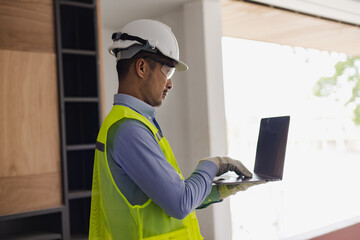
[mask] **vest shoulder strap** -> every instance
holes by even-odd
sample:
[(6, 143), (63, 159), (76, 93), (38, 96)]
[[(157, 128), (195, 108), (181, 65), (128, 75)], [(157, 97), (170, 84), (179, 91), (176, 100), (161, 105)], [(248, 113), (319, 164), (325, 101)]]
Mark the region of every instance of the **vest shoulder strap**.
[(106, 140), (107, 134), (108, 129), (116, 122), (124, 118), (130, 118), (135, 119), (141, 122), (147, 126), (151, 131), (156, 138), (160, 141), (162, 137), (161, 133), (160, 132), (147, 118), (133, 110), (127, 107), (119, 105), (114, 105), (111, 111), (107, 116), (104, 121), (102, 125), (98, 135), (97, 142), (99, 142), (104, 144)]

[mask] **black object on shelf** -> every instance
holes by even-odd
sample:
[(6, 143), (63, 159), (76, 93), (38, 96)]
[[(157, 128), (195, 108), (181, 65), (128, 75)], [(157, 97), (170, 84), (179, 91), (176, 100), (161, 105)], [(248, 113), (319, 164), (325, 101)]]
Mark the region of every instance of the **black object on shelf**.
[(84, 102), (65, 102), (65, 113), (66, 135), (66, 145), (83, 144), (88, 144), (96, 142), (97, 135), (99, 128), (99, 121), (98, 117), (99, 113), (99, 103), (93, 102), (86, 103)]
[(89, 198), (81, 198), (79, 199), (74, 199), (70, 200), (70, 220), (71, 224), (70, 228), (71, 236), (87, 236), (89, 231), (89, 221), (84, 221), (84, 219), (89, 219), (90, 217), (90, 207), (91, 199)]
[(92, 179), (94, 156), (94, 148), (93, 150), (71, 151), (67, 153), (69, 155), (67, 156), (68, 162), (67, 166), (68, 178), (68, 187), (69, 191), (82, 191), (91, 190), (92, 183)]
[(97, 82), (97, 71), (96, 56), (83, 55), (71, 54), (63, 54), (63, 71), (64, 97), (98, 97)]
[(96, 13), (93, 8), (84, 7), (67, 5), (61, 5), (60, 1), (60, 12), (61, 34), (61, 48), (70, 49), (95, 50), (96, 46), (95, 31), (95, 17)]

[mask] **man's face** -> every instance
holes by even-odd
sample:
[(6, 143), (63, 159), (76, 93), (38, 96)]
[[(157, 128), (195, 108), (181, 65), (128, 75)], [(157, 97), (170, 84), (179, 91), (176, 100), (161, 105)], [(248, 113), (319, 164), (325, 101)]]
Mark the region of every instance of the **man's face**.
[(154, 107), (157, 107), (161, 105), (163, 101), (166, 97), (169, 91), (172, 87), (172, 82), (171, 78), (167, 79), (166, 75), (161, 71), (163, 64), (156, 62), (156, 66), (152, 70), (148, 76), (146, 87), (146, 93), (147, 91), (146, 97), (144, 100), (145, 102)]

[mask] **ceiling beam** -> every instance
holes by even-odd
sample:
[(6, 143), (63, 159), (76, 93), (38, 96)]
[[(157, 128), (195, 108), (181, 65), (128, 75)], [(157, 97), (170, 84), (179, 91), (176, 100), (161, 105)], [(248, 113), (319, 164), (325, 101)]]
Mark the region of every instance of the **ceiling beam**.
[(330, 51), (341, 52), (354, 56), (360, 56), (360, 27), (323, 19), (312, 16), (252, 3), (241, 1), (222, 1), (222, 22), (223, 36), (227, 36), (245, 39), (276, 43), (286, 45)]

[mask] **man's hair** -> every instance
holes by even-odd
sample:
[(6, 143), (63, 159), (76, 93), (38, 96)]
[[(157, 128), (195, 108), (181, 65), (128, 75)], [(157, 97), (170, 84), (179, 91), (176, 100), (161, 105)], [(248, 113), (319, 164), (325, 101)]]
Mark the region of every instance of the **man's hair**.
[[(135, 54), (132, 58), (128, 59), (121, 59), (118, 61), (117, 62), (116, 67), (118, 75), (118, 79), (119, 81), (127, 76), (128, 73), (130, 68), (138, 59), (143, 58), (147, 56), (160, 56), (157, 54), (152, 53), (145, 51), (139, 51), (139, 52)], [(156, 64), (157, 63), (149, 58), (147, 59), (151, 60), (147, 62), (150, 66), (151, 70), (153, 70), (155, 68)]]

